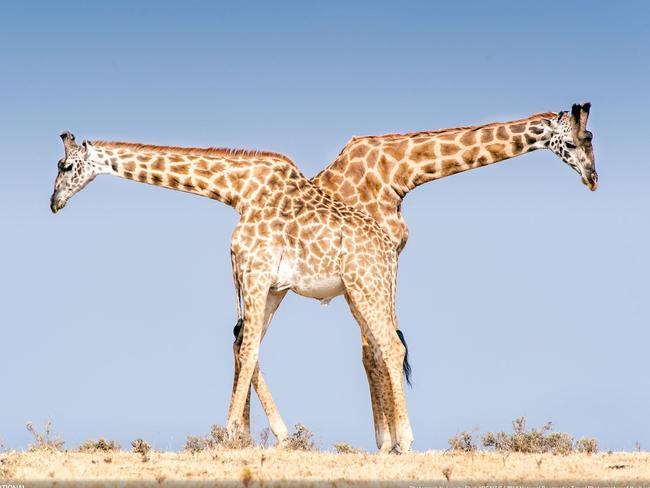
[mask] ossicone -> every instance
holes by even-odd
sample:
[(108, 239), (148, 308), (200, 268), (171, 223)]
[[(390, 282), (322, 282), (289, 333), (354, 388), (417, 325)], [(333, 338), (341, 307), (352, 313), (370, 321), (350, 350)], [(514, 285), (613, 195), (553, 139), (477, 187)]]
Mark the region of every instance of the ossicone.
[(72, 133), (68, 131), (64, 131), (64, 132), (60, 134), (60, 136), (63, 142), (65, 151), (66, 157), (68, 156), (71, 149), (75, 147), (76, 147), (75, 137)]

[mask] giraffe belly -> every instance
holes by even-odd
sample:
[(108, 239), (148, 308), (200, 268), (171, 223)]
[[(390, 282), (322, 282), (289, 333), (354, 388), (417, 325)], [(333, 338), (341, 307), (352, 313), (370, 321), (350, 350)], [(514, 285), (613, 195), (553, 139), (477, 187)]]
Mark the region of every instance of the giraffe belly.
[(284, 255), (279, 261), (275, 282), (271, 288), (275, 291), (283, 291), (289, 289), (302, 296), (317, 299), (326, 304), (333, 298), (344, 293), (344, 287), (340, 276), (334, 273), (314, 274), (305, 271), (305, 268), (297, 265), (295, 259)]
[(323, 276), (321, 277), (310, 277), (304, 280), (300, 280), (293, 285), (291, 289), (296, 293), (302, 296), (318, 299), (325, 304), (329, 302), (333, 298), (344, 293), (344, 287), (341, 278), (337, 276)]

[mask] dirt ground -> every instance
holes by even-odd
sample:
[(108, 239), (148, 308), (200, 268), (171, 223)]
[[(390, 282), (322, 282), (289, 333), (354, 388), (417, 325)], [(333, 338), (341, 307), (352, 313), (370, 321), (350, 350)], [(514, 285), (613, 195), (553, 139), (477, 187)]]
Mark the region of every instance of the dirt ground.
[(546, 484), (583, 486), (590, 485), (621, 485), (650, 486), (650, 453), (612, 453), (557, 455), (480, 452), (469, 454), (434, 451), (399, 455), (365, 454), (339, 454), (324, 452), (300, 452), (275, 449), (250, 448), (242, 450), (216, 450), (194, 454), (186, 452), (151, 452), (146, 462), (139, 454), (123, 452), (0, 452), (0, 486), (10, 483), (28, 486), (63, 486), (83, 481), (95, 486), (118, 486), (147, 484), (151, 486), (171, 486), (181, 481), (199, 485), (216, 486), (218, 481), (235, 486), (328, 486), (332, 487), (355, 486), (411, 486), (492, 485), (540, 485), (543, 480)]

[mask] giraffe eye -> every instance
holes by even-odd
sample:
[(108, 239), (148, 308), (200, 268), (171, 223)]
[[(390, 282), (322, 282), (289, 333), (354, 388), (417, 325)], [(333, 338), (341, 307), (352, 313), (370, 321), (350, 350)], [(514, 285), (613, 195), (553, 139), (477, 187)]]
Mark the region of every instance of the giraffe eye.
[(570, 142), (566, 142), (565, 144), (568, 149), (575, 149), (577, 146), (574, 144)]
[(58, 165), (59, 170), (64, 171), (68, 171), (72, 168), (72, 164), (66, 165), (66, 162), (62, 159), (63, 160), (59, 160)]

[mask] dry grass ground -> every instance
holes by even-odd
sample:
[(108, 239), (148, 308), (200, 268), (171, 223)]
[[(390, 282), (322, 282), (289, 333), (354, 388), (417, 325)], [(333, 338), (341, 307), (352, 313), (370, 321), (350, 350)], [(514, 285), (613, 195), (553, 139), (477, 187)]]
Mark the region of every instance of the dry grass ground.
[(604, 453), (592, 454), (576, 453), (567, 455), (482, 452), (461, 453), (433, 451), (400, 455), (292, 451), (254, 447), (240, 450), (208, 450), (196, 453), (184, 452), (148, 452), (146, 462), (141, 453), (119, 451), (63, 452), (44, 449), (30, 452), (0, 452), (0, 486), (11, 481), (29, 486), (38, 480), (40, 485), (64, 486), (66, 481), (96, 481), (95, 486), (118, 486), (125, 481), (149, 482), (152, 486), (169, 486), (178, 481), (231, 481), (233, 485), (250, 486), (286, 486), (297, 480), (302, 485), (337, 487), (373, 485), (385, 480), (387, 486), (449, 486), (455, 483), (492, 484), (496, 481), (512, 484), (532, 484), (540, 480), (560, 482), (564, 484), (601, 484), (606, 480), (621, 485), (650, 485), (650, 453)]

